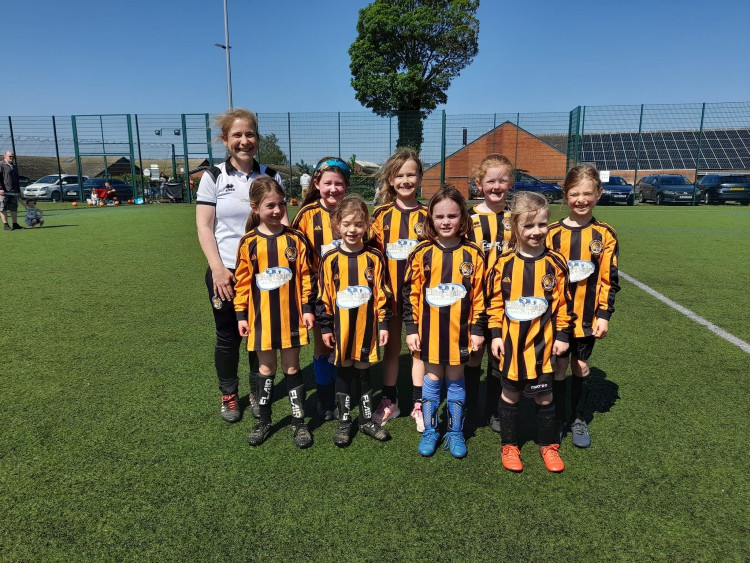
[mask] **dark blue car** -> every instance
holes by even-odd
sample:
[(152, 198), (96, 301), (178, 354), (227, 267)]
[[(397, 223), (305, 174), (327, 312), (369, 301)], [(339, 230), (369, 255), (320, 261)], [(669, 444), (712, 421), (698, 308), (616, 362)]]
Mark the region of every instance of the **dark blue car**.
[(622, 176), (610, 176), (608, 181), (602, 183), (602, 195), (599, 201), (600, 204), (609, 204), (624, 203), (631, 206), (635, 204), (635, 198), (633, 188)]
[(546, 198), (549, 203), (562, 199), (563, 195), (563, 190), (558, 184), (546, 182), (540, 180), (526, 173), (517, 171), (514, 186), (510, 193), (517, 191), (528, 191), (540, 193)]

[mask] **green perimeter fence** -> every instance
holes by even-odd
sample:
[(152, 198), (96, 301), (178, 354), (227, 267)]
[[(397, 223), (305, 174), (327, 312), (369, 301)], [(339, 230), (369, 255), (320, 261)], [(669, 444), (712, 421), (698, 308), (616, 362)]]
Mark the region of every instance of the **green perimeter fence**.
[[(682, 173), (694, 180), (704, 173), (719, 171), (750, 173), (750, 102), (671, 104), (667, 105), (579, 106), (569, 112), (527, 113), (451, 114), (437, 111), (422, 121), (421, 156), (427, 170), (424, 183), (453, 183), (466, 190), (473, 168), (487, 152), (501, 152), (510, 158), (517, 168), (546, 181), (561, 181), (570, 167), (579, 162), (592, 162), (600, 169), (618, 173), (634, 183), (643, 174), (666, 171)], [(183, 184), (183, 201), (192, 201), (194, 194), (184, 180), (227, 156), (212, 115), (207, 114), (123, 114), (56, 116), (0, 116), (0, 150), (14, 150), (20, 173), (32, 182), (46, 175), (72, 174), (81, 177), (118, 177), (136, 187), (136, 196), (158, 198), (152, 176), (162, 174)], [(371, 189), (375, 171), (397, 147), (400, 114), (385, 118), (364, 112), (294, 113), (258, 113), (261, 142), (257, 159), (280, 170), (291, 196), (299, 191), (298, 176), (323, 156), (337, 155), (356, 164), (353, 185)]]

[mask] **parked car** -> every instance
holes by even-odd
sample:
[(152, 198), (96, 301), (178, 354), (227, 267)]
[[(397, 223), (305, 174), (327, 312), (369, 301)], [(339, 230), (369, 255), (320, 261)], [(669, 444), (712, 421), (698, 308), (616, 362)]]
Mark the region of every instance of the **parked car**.
[(524, 172), (516, 171), (516, 174), (514, 186), (510, 192), (511, 194), (516, 191), (530, 191), (540, 193), (546, 198), (549, 203), (562, 199), (563, 195), (563, 190), (558, 184), (554, 183), (545, 182), (534, 177)]
[[(118, 179), (94, 178), (86, 180), (83, 184), (83, 199), (89, 199), (93, 190), (105, 187), (105, 183), (109, 181), (111, 186), (115, 190), (117, 199), (121, 201), (126, 201), (134, 199), (134, 191), (133, 186), (128, 183)], [(71, 185), (65, 190), (64, 199), (70, 201), (80, 201), (80, 191), (78, 185)]]
[[(78, 181), (78, 176), (68, 174), (56, 175), (48, 175), (27, 186), (22, 190), (24, 197), (42, 200), (47, 199), (53, 201), (62, 201), (63, 192), (71, 184), (77, 187)], [(82, 178), (87, 181), (88, 177), (85, 176)]]
[(738, 202), (742, 205), (746, 205), (750, 204), (750, 178), (741, 175), (733, 174), (726, 175), (714, 174), (710, 174), (705, 176), (695, 184), (700, 191), (700, 198), (702, 202), (707, 204), (724, 203), (730, 201), (734, 201)]
[(641, 203), (648, 201), (653, 201), (658, 205), (665, 203), (684, 203), (694, 205), (698, 205), (700, 195), (696, 187), (683, 176), (674, 174), (658, 174), (645, 176), (637, 183), (635, 188), (636, 196)]
[(600, 204), (606, 204), (625, 203), (632, 206), (635, 202), (633, 186), (626, 181), (622, 176), (610, 176), (609, 181), (602, 183), (602, 195), (599, 201)]

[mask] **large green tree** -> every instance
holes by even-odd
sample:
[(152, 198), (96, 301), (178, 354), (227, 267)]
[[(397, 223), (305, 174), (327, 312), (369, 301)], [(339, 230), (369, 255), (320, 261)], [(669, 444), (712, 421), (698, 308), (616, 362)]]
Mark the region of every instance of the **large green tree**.
[(454, 78), (471, 62), (478, 52), (479, 20), (475, 17), (480, 0), (376, 0), (360, 11), (357, 26), (358, 36), (350, 48), (352, 84), (359, 102), (381, 116), (398, 118), (398, 146), (420, 149), (422, 142), (422, 120), (440, 104), (445, 104), (447, 100), (446, 92)]

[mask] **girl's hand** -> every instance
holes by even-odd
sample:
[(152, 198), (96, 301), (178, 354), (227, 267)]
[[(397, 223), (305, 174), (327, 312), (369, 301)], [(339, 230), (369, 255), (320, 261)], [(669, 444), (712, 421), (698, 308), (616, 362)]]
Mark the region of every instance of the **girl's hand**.
[(569, 346), (569, 342), (563, 342), (559, 340), (555, 340), (553, 344), (552, 354), (558, 356), (564, 354), (568, 350)]
[(234, 289), (235, 278), (231, 271), (222, 266), (220, 269), (212, 270), (213, 285), (214, 295), (219, 297), (224, 301), (231, 301), (234, 297), (235, 294)]
[(379, 333), (380, 338), (379, 340), (379, 344), (381, 347), (386, 345), (388, 343), (389, 335), (389, 331), (387, 330), (380, 330)]
[(410, 334), (412, 335), (407, 335), (406, 339), (407, 347), (410, 352), (421, 352), (421, 342), (418, 334)]
[(471, 349), (472, 352), (476, 352), (482, 349), (484, 342), (484, 336), (470, 335)]
[(329, 349), (333, 349), (333, 348), (335, 344), (335, 338), (333, 333), (327, 333), (321, 335), (322, 340), (324, 345)]
[(240, 320), (242, 321), (238, 321), (238, 327), (239, 333), (241, 337), (247, 337), (249, 334), (249, 325), (248, 321), (244, 320)]
[(302, 317), (303, 324), (304, 324), (307, 329), (311, 329), (314, 327), (315, 323), (315, 315), (312, 313), (304, 313)]
[(608, 332), (609, 321), (601, 318), (597, 318), (594, 327), (593, 331), (593, 335), (595, 338), (602, 339), (607, 336)]
[(493, 338), (491, 342), (491, 352), (493, 356), (499, 360), (504, 354), (504, 346), (502, 338)]

